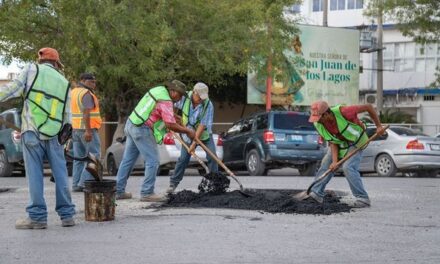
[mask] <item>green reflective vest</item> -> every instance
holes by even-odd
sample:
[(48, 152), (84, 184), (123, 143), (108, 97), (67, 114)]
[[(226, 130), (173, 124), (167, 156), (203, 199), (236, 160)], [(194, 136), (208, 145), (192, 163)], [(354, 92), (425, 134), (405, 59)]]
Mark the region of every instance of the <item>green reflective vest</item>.
[[(188, 123), (192, 127), (196, 129), (199, 125), (201, 120), (205, 115), (209, 104), (209, 100), (208, 99), (204, 100), (202, 113), (200, 114), (196, 120), (195, 124), (193, 124), (189, 123), (189, 115), (190, 108), (192, 95), (192, 91), (191, 91), (187, 93), (187, 97), (185, 99), (182, 110), (182, 123), (185, 127)], [(205, 127), (200, 137), (200, 140), (205, 141), (209, 139), (209, 133), (207, 127)]]
[(63, 126), (66, 101), (68, 96), (70, 85), (66, 78), (54, 68), (45, 64), (36, 65), (37, 73), (31, 87), (25, 96), (25, 100), (28, 100), (32, 117), (35, 124), (39, 132), (43, 135), (49, 137), (53, 137), (57, 135)]
[[(156, 105), (157, 101), (171, 101), (169, 93), (166, 87), (162, 86), (158, 86), (150, 89), (143, 97), (137, 105), (134, 110), (129, 117), (130, 121), (135, 125), (140, 126), (144, 124), (149, 118), (151, 113)], [(158, 144), (162, 144), (163, 138), (166, 133), (166, 128), (165, 124), (162, 119), (153, 124), (153, 132), (155, 139)]]
[(315, 122), (314, 125), (318, 132), (326, 141), (330, 142), (339, 146), (339, 151), (338, 155), (340, 159), (345, 156), (348, 152), (348, 148), (353, 145), (359, 148), (369, 139), (363, 128), (357, 124), (351, 122), (344, 118), (340, 110), (341, 105), (337, 105), (329, 109), (334, 113), (336, 120), (337, 126), (339, 133), (347, 140), (341, 140), (336, 136), (332, 134), (326, 129), (324, 125), (318, 122)]

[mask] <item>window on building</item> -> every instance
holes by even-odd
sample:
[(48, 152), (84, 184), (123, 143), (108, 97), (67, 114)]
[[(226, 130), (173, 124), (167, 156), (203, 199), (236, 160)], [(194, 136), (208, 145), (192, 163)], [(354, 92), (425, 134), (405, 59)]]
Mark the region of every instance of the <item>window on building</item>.
[(291, 6), (288, 8), (288, 10), (289, 12), (294, 13), (300, 13), (300, 9), (301, 5), (299, 4), (295, 4)]
[(330, 10), (345, 10), (345, 6), (346, 0), (331, 0), (330, 3)]
[(313, 12), (318, 12), (323, 11), (323, 1), (325, 0), (313, 0)]
[(426, 101), (435, 101), (435, 96), (433, 95), (424, 95), (424, 96), (423, 100)]
[(363, 0), (356, 0), (356, 9), (363, 9)]
[[(384, 45), (385, 49), (383, 54), (384, 56), (384, 65), (392, 65), (391, 69), (397, 72), (407, 71), (408, 72), (428, 72), (433, 73), (440, 64), (440, 56), (439, 52), (440, 46), (436, 43), (424, 45), (422, 44), (417, 44), (413, 42), (403, 42), (401, 43), (385, 43)], [(387, 68), (384, 66), (385, 70)]]
[(416, 59), (415, 67), (415, 71), (418, 72), (424, 72), (425, 70), (425, 59)]

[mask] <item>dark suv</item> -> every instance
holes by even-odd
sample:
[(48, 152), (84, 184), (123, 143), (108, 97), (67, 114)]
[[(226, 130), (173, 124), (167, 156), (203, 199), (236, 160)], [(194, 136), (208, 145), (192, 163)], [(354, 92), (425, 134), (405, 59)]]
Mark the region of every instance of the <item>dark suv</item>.
[[(5, 124), (0, 124), (0, 177), (5, 177), (11, 175), (14, 169), (19, 169), (23, 170), (23, 156), (21, 142), (21, 133), (9, 128)], [(0, 118), (18, 127), (20, 127), (21, 123), (21, 113), (19, 109), (15, 108), (3, 112), (0, 114)]]
[(293, 167), (298, 169), (301, 175), (315, 175), (316, 169), (318, 164), (324, 156), (326, 148), (322, 139), (316, 131), (312, 123), (308, 123), (309, 113), (286, 111), (270, 111), (272, 112), (259, 113), (252, 115), (237, 122), (223, 135), (223, 144), (224, 152), (223, 161), (232, 168), (239, 169), (247, 169), (250, 175), (266, 175), (269, 169), (288, 167)]

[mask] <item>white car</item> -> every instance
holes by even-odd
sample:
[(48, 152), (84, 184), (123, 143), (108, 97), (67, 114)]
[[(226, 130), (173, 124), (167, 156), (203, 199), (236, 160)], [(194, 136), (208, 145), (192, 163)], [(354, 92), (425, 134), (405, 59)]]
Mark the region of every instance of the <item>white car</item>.
[[(167, 133), (165, 136), (162, 144), (158, 146), (159, 153), (160, 157), (159, 161), (160, 161), (159, 175), (169, 175), (170, 170), (174, 169), (176, 163), (180, 155), (182, 146), (180, 142), (173, 137), (171, 133)], [(125, 136), (121, 138), (117, 138), (115, 142), (106, 150), (105, 157), (105, 166), (110, 176), (111, 175), (116, 175), (121, 162), (125, 146)], [(214, 142), (216, 146), (216, 153), (218, 158), (222, 161), (223, 153), (222, 138), (217, 134), (213, 134)], [(199, 163), (192, 156), (188, 167), (199, 169), (198, 170), (201, 175), (205, 174), (205, 171)], [(133, 169), (138, 170), (144, 170), (144, 160), (140, 154)], [(199, 145), (196, 149), (196, 153), (206, 164), (206, 155), (204, 150)]]

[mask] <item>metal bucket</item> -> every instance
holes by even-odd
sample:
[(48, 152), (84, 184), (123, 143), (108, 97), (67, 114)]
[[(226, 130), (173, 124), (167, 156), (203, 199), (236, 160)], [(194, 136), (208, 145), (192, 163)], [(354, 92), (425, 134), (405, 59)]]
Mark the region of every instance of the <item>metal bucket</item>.
[(116, 202), (115, 204), (116, 192), (116, 180), (106, 180), (98, 181), (90, 180), (85, 182), (84, 192), (85, 198), (85, 220), (97, 222), (108, 221), (114, 220), (115, 214), (115, 210)]

